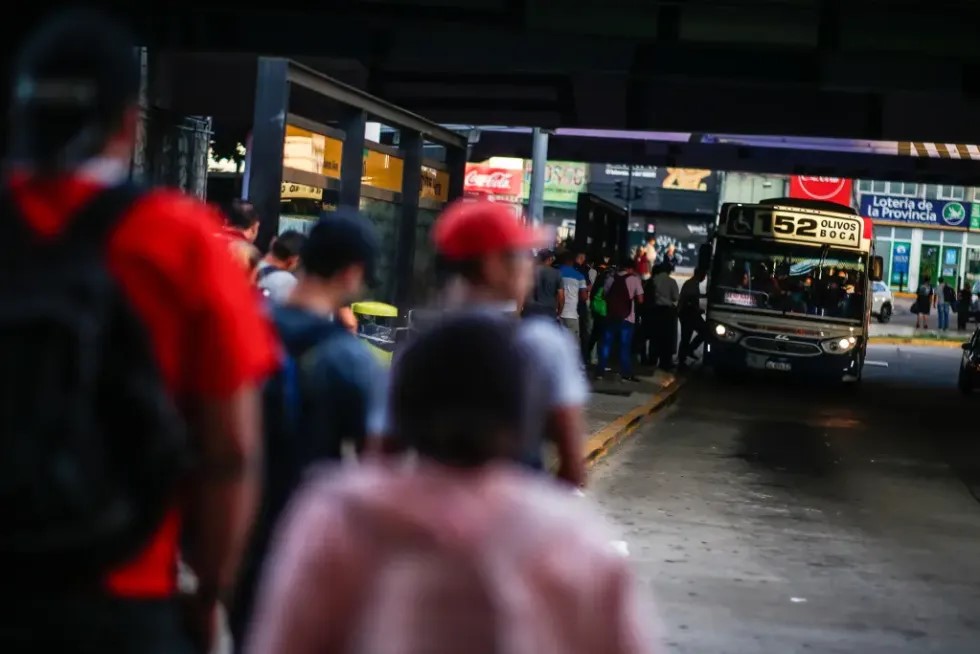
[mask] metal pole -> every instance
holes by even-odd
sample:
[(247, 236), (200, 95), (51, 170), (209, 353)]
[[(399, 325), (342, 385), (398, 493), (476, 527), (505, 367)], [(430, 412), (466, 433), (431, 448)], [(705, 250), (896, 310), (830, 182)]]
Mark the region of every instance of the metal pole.
[(548, 132), (536, 127), (533, 131), (532, 156), (531, 184), (529, 192), (529, 219), (536, 224), (540, 224), (543, 220), (543, 199), (545, 179), (545, 168), (547, 164)]
[(264, 251), (270, 242), (279, 232), (280, 205), (286, 123), (286, 116), (289, 108), (290, 86), (288, 79), (288, 65), (286, 60), (260, 57), (258, 62), (253, 119), (252, 144), (252, 155), (246, 196), (257, 211), (261, 221), (256, 245)]
[(632, 215), (633, 195), (632, 190), (633, 168), (632, 163), (628, 167), (628, 173), (626, 191), (626, 206), (627, 228), (628, 230)]
[(146, 47), (139, 47), (137, 51), (140, 64), (139, 109), (140, 113), (131, 168), (132, 176), (136, 182), (145, 182), (147, 177), (149, 141), (148, 135), (149, 111), (149, 82), (148, 78), (149, 72), (148, 51)]

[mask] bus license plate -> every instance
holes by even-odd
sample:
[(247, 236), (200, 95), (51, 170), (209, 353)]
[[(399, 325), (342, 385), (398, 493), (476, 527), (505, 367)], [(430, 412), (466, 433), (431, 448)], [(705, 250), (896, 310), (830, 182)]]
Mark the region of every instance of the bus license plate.
[(773, 361), (767, 361), (765, 365), (766, 369), (771, 370), (783, 372), (787, 372), (791, 371), (792, 367), (790, 363), (785, 362)]

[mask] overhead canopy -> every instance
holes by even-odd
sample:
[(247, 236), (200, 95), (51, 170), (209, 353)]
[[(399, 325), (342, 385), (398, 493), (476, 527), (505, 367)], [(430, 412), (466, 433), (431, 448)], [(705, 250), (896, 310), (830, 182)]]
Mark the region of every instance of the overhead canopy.
[[(831, 176), (902, 181), (940, 182), (972, 186), (980, 176), (980, 161), (969, 154), (980, 157), (980, 151), (971, 145), (966, 159), (939, 156), (933, 145), (933, 156), (913, 156), (893, 154), (876, 154), (872, 147), (862, 151), (841, 151), (768, 146), (763, 139), (745, 139), (741, 142), (704, 142), (701, 134), (661, 134), (657, 141), (642, 133), (593, 134), (586, 136), (575, 130), (560, 130), (549, 138), (548, 155), (550, 159), (575, 161), (608, 162), (757, 172)], [(525, 129), (479, 130), (479, 141), (472, 147), (470, 159), (480, 160), (494, 156), (531, 157), (531, 132)]]
[(142, 4), (124, 9), (137, 22), (149, 44), (173, 48), (286, 54), (436, 122), (699, 131), (744, 134), (773, 134), (964, 143), (980, 143), (980, 96), (978, 83), (980, 3), (963, 0), (912, 1), (850, 0), (701, 0), (693, 1), (577, 0), (573, 6), (552, 0), (363, 0), (312, 6), (286, 1), (259, 8), (237, 5), (223, 12), (202, 4), (194, 7)]

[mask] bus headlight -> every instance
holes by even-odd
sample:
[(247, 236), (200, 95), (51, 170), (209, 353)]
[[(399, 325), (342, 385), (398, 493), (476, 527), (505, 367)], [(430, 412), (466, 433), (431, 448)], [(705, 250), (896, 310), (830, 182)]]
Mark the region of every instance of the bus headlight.
[(715, 336), (719, 341), (726, 342), (735, 342), (740, 338), (741, 334), (736, 330), (721, 323), (713, 323), (712, 330)]
[(848, 352), (855, 348), (858, 342), (857, 338), (853, 336), (848, 337), (843, 337), (826, 340), (821, 343), (823, 350), (831, 354), (843, 354)]

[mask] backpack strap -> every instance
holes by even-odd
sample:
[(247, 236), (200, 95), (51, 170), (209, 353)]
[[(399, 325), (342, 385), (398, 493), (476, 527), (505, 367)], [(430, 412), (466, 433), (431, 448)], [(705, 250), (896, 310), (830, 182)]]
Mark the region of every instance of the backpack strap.
[(126, 183), (106, 188), (100, 192), (72, 217), (68, 226), (60, 240), (69, 244), (84, 243), (103, 245), (119, 222), (139, 197), (144, 194), (144, 190), (133, 183)]
[[(120, 219), (143, 193), (142, 189), (128, 182), (123, 184), (101, 190), (97, 194), (69, 219), (68, 224), (63, 232), (54, 242), (60, 244), (92, 243), (102, 245)], [(7, 217), (6, 232), (0, 248), (7, 254), (15, 253), (20, 249), (37, 247), (47, 245), (38, 241), (37, 235), (29, 226), (9, 187), (5, 187), (0, 193), (0, 215)]]
[(277, 272), (286, 272), (274, 266), (270, 265), (258, 271), (256, 278), (258, 282), (268, 277)]

